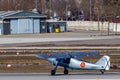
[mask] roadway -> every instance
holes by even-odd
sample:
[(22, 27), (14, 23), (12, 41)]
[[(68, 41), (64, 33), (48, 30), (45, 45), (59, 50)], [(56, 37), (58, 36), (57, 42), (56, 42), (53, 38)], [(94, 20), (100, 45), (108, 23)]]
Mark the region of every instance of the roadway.
[(3, 46), (8, 46), (6, 47), (10, 46), (14, 46), (29, 45), (33, 45), (48, 44), (79, 44), (83, 45), (81, 44), (86, 45), (84, 44), (89, 45), (100, 45), (98, 44), (105, 45), (109, 44), (114, 45), (119, 45), (120, 43), (120, 37), (116, 36), (105, 36), (103, 37), (90, 37), (82, 38), (84, 37), (78, 38), (0, 38), (0, 44), (1, 48)]
[(120, 80), (120, 75), (119, 77), (120, 73), (118, 72), (107, 72), (103, 75), (102, 75), (98, 72), (83, 72), (85, 73), (81, 72), (83, 73), (71, 73), (68, 75), (64, 75), (61, 73), (59, 73), (54, 76), (52, 76), (48, 73), (0, 73), (0, 80)]
[(33, 45), (48, 44), (81, 44), (86, 45), (84, 44), (89, 45), (89, 44), (92, 45), (96, 45), (94, 44), (99, 45), (99, 44), (106, 45), (104, 44), (119, 45), (120, 43), (120, 36), (118, 35), (109, 35), (111, 36), (105, 35), (108, 33), (103, 33), (102, 37), (99, 32), (95, 31), (77, 31), (79, 32), (75, 31), (77, 32), (73, 32), (59, 33), (39, 34), (28, 34), (12, 35), (4, 35), (0, 36), (0, 45), (1, 47), (5, 46), (9, 47), (25, 45), (31, 45), (35, 44)]

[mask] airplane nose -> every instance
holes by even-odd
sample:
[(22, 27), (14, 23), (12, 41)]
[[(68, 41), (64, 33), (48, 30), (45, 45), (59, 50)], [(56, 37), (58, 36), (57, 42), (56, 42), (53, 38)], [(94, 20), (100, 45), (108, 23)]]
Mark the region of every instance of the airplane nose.
[(55, 58), (48, 58), (48, 60), (51, 64), (56, 65), (57, 65), (57, 62)]

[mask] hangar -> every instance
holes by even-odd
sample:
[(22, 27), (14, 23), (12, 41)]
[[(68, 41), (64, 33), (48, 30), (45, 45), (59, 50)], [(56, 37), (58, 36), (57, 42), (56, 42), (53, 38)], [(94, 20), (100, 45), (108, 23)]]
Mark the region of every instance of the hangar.
[(41, 33), (41, 23), (45, 21), (47, 17), (48, 16), (40, 14), (37, 12), (29, 11), (25, 11), (19, 10), (21, 11), (0, 11), (0, 34), (17, 34), (32, 33)]

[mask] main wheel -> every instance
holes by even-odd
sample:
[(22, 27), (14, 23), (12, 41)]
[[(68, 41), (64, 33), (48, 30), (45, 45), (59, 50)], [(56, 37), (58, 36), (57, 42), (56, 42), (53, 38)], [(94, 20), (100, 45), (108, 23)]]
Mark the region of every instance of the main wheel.
[(56, 71), (55, 70), (51, 70), (51, 75), (55, 75)]
[(66, 68), (64, 71), (65, 76), (66, 75), (68, 74), (68, 70)]

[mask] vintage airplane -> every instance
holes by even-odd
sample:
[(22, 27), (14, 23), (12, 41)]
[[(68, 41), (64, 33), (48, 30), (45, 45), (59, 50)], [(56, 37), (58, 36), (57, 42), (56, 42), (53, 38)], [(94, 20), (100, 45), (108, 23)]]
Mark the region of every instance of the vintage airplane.
[(100, 54), (94, 51), (88, 51), (86, 52), (72, 52), (64, 53), (66, 52), (62, 53), (53, 53), (41, 54), (37, 54), (36, 57), (41, 58), (47, 60), (53, 65), (55, 66), (53, 70), (51, 70), (51, 75), (55, 75), (56, 73), (57, 67), (59, 66), (64, 67), (64, 74), (68, 74), (69, 73), (67, 68), (69, 68), (73, 70), (100, 70), (103, 75), (105, 71), (105, 70), (109, 70), (110, 66), (110, 57), (108, 56), (104, 56), (94, 64), (92, 63), (87, 62), (79, 59), (82, 58), (89, 56), (97, 56)]

